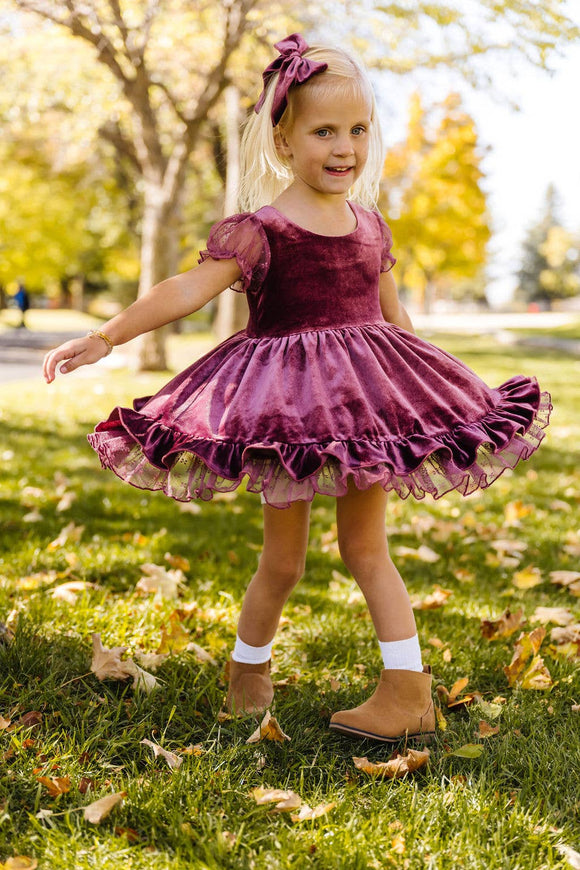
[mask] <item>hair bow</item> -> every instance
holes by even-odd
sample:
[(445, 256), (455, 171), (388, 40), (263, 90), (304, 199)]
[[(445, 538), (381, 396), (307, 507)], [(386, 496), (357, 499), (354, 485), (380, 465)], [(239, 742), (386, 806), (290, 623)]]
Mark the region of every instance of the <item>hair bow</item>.
[(310, 48), (300, 34), (294, 33), (274, 45), (281, 54), (263, 71), (264, 88), (254, 109), (258, 114), (265, 100), (266, 87), (273, 74), (279, 72), (278, 80), (276, 85), (271, 115), (273, 126), (278, 123), (287, 105), (287, 96), (289, 88), (293, 85), (302, 84), (316, 74), (325, 71), (328, 67), (327, 63), (314, 62), (301, 56)]

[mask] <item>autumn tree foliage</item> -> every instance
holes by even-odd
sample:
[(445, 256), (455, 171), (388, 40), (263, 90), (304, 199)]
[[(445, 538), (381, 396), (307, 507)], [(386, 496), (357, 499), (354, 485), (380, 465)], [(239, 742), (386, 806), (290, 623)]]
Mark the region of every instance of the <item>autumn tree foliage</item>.
[(562, 225), (558, 212), (557, 196), (555, 188), (551, 184), (546, 193), (543, 214), (538, 222), (531, 226), (523, 242), (522, 260), (518, 275), (517, 297), (528, 303), (535, 303), (545, 307), (550, 307), (553, 300), (575, 296), (580, 293), (580, 240)]
[(411, 100), (407, 134), (404, 140), (389, 151), (385, 162), (380, 203), (394, 233), (400, 283), (412, 296), (423, 311), (428, 312), (435, 298), (464, 297), (481, 298), (483, 294), (483, 275), (491, 233), (481, 166), (482, 154), (474, 121), (465, 110), (458, 94), (451, 93), (441, 105), (425, 110), (420, 95), (416, 92)]

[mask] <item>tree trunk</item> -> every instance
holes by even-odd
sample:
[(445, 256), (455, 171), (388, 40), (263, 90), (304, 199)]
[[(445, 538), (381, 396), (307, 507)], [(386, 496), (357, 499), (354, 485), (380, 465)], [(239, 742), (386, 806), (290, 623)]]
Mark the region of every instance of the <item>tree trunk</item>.
[[(140, 273), (138, 296), (142, 296), (154, 286), (171, 275), (168, 253), (172, 248), (170, 237), (174, 230), (170, 219), (171, 209), (165, 201), (160, 183), (148, 182), (145, 190)], [(132, 367), (134, 371), (162, 371), (167, 369), (166, 342), (167, 328), (163, 327), (140, 336), (135, 340)]]
[[(235, 213), (238, 206), (238, 195), (240, 171), (240, 116), (239, 103), (240, 99), (238, 90), (233, 84), (225, 89), (226, 144), (226, 181), (223, 213), (225, 217)], [(218, 302), (217, 313), (213, 327), (217, 340), (222, 341), (246, 325), (248, 318), (248, 307), (245, 295), (227, 290), (220, 295)]]

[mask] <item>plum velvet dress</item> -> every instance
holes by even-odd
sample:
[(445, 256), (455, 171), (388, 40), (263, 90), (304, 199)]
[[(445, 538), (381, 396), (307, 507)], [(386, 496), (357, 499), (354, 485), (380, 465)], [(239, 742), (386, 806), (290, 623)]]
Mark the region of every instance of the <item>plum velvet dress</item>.
[(223, 220), (213, 227), (201, 259), (236, 258), (242, 274), (234, 289), (247, 292), (250, 314), (246, 329), (235, 334), (174, 378), (155, 396), (135, 400), (133, 409), (118, 408), (88, 436), (103, 465), (137, 488), (161, 490), (176, 500), (210, 499), (214, 493), (234, 490), (244, 479), (248, 490), (261, 493), (268, 504), (282, 509), (297, 500), (311, 500), (316, 492), (338, 496), (346, 494), (349, 477), (360, 490), (377, 483), (403, 497), (440, 496), (454, 488), (465, 495), (490, 485), (504, 470), (531, 456), (542, 440), (551, 407), (549, 394), (541, 392), (534, 377), (515, 376), (497, 388), (490, 388), (461, 361), (414, 335), (383, 320), (379, 300), (379, 275), (393, 266), (391, 233), (379, 214), (351, 203), (358, 227), (347, 235), (326, 237), (299, 227), (271, 206)]

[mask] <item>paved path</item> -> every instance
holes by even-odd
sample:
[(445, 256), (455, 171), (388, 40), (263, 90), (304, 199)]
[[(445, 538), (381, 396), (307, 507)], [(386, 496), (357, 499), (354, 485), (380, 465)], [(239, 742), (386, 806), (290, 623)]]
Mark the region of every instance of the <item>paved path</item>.
[[(488, 333), (497, 334), (500, 341), (534, 347), (547, 347), (580, 356), (580, 341), (542, 335), (521, 337), (509, 331), (517, 328), (524, 329), (558, 327), (577, 319), (578, 313), (544, 312), (536, 314), (520, 313), (474, 312), (470, 313), (439, 313), (428, 315), (414, 315), (413, 320), (418, 331), (428, 335), (439, 332)], [(36, 332), (26, 329), (13, 328), (0, 333), (0, 384), (42, 378), (41, 365), (46, 351), (70, 339), (84, 335), (85, 331), (66, 331)], [(119, 353), (114, 363), (122, 363)]]

